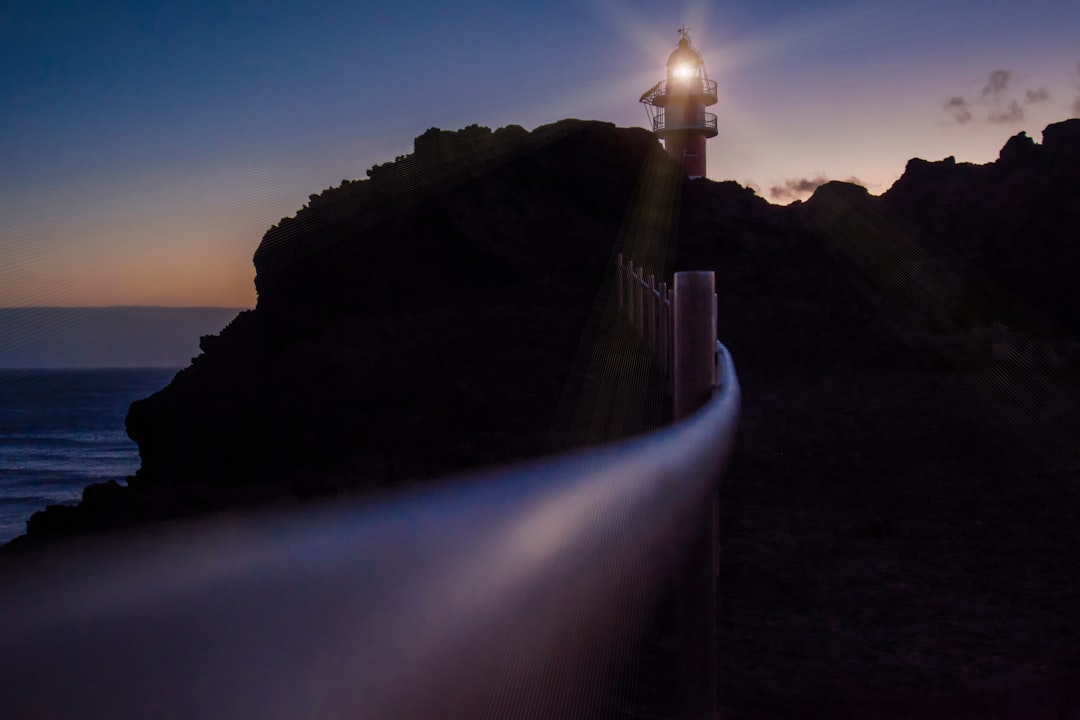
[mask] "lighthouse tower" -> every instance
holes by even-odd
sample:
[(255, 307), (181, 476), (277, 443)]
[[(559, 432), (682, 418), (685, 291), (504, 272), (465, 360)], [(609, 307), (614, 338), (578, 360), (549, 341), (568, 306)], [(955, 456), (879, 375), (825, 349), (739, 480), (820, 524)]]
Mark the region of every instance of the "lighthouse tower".
[(704, 62), (700, 54), (692, 45), (686, 28), (679, 28), (681, 37), (676, 48), (667, 61), (667, 79), (656, 84), (641, 96), (640, 101), (645, 104), (655, 133), (662, 139), (669, 155), (684, 166), (687, 175), (691, 178), (706, 176), (706, 139), (717, 136), (717, 119), (716, 114), (705, 112), (705, 107), (717, 103), (717, 83), (707, 78)]

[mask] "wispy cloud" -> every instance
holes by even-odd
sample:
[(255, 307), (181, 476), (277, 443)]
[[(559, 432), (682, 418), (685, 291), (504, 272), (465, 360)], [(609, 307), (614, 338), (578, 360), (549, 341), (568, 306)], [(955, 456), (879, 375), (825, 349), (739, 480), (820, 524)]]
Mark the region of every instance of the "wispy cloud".
[(810, 178), (806, 177), (800, 178), (793, 178), (785, 180), (782, 184), (774, 185), (770, 188), (769, 193), (771, 197), (777, 200), (791, 200), (812, 193), (820, 186), (828, 182), (828, 178), (821, 176)]
[(1018, 101), (1012, 99), (1005, 108), (995, 108), (991, 109), (987, 119), (992, 123), (1005, 124), (1020, 122), (1024, 119), (1024, 113), (1023, 109)]
[[(811, 194), (824, 184), (829, 183), (830, 179), (822, 175), (812, 177), (790, 178), (781, 183), (771, 186), (768, 193), (774, 200), (781, 201), (798, 199)], [(866, 184), (855, 176), (845, 178), (844, 182), (860, 185), (866, 188)]]
[[(976, 97), (953, 96), (943, 103), (943, 108), (953, 122), (962, 126), (977, 120), (983, 120), (997, 124), (1009, 124), (1021, 122), (1025, 117), (1024, 105), (1030, 105), (1044, 103), (1050, 99), (1050, 91), (1045, 87), (1028, 88), (1022, 92), (1017, 88), (1013, 71), (1006, 69), (994, 69), (990, 74)], [(1078, 77), (1080, 77), (1080, 64), (1078, 64)]]
[(991, 101), (997, 100), (1001, 95), (1007, 91), (1012, 82), (1012, 72), (1009, 70), (999, 69), (991, 72), (987, 83), (982, 90), (982, 97)]
[(1025, 98), (1026, 102), (1031, 104), (1044, 102), (1048, 101), (1050, 96), (1047, 88), (1038, 88), (1036, 89), (1028, 89), (1025, 93)]
[(958, 124), (964, 124), (971, 121), (973, 117), (971, 110), (971, 103), (959, 96), (954, 96), (945, 102), (944, 107)]

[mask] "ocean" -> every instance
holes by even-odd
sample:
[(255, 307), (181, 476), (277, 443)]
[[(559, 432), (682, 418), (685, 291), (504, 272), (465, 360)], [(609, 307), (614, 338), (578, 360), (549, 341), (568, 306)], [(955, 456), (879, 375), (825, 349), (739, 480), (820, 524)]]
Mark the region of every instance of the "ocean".
[(139, 467), (138, 447), (125, 434), (124, 421), (130, 402), (146, 397), (168, 384), (178, 369), (123, 369), (19, 370), (0, 370), (0, 544), (25, 532), (26, 521), (35, 512), (51, 504), (74, 504), (80, 499), (84, 486), (113, 479), (122, 482)]

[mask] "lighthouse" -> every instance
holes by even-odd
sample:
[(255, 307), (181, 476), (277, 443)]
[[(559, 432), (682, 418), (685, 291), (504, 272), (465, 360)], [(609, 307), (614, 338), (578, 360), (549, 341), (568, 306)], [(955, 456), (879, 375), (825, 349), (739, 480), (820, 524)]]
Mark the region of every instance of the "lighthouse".
[(680, 38), (677, 47), (667, 61), (667, 78), (646, 91), (639, 100), (646, 105), (654, 132), (661, 138), (670, 157), (681, 163), (690, 178), (706, 176), (706, 139), (717, 136), (717, 118), (715, 114), (706, 112), (704, 108), (717, 103), (717, 83), (707, 78), (705, 65), (701, 55), (692, 45), (686, 28), (679, 28)]

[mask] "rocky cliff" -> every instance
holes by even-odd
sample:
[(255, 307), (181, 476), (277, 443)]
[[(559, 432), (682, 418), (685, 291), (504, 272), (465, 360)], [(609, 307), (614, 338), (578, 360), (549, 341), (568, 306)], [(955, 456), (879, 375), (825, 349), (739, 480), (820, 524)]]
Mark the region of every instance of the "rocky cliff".
[[(596, 334), (590, 319), (616, 251), (624, 250), (661, 270), (712, 269), (717, 272), (720, 336), (734, 353), (745, 393), (740, 445), (723, 488), (724, 562), (721, 577), (722, 699), (734, 717), (850, 717), (869, 707), (880, 717), (933, 717), (944, 706), (976, 711), (1048, 696), (1073, 682), (1080, 580), (1064, 571), (1080, 559), (1071, 509), (1077, 508), (1078, 348), (1080, 119), (1048, 126), (1040, 145), (1018, 134), (989, 165), (911, 160), (902, 178), (880, 198), (848, 183), (828, 183), (806, 202), (777, 208), (736, 183), (683, 180), (649, 132), (570, 120), (528, 133), (519, 128), (424, 133), (411, 154), (311, 198), (309, 205), (268, 231), (255, 255), (259, 305), (202, 342), (202, 354), (167, 387), (132, 406), (126, 424), (142, 455), (142, 467), (127, 485), (88, 487), (82, 505), (35, 514), (19, 547), (76, 533), (259, 503), (373, 489), (532, 456), (579, 441), (558, 418), (569, 388), (587, 386), (576, 359)], [(642, 412), (617, 429), (623, 435), (646, 429), (664, 417)]]
[[(390, 484), (539, 454), (543, 447), (593, 300), (615, 252), (626, 244), (628, 207), (641, 201), (641, 168), (668, 162), (650, 133), (593, 122), (565, 121), (530, 132), (514, 126), (493, 132), (474, 126), (458, 132), (429, 131), (416, 139), (415, 153), (370, 169), (368, 180), (348, 181), (311, 197), (309, 205), (269, 229), (255, 254), (259, 305), (201, 341), (202, 354), (164, 390), (131, 406), (127, 429), (140, 448), (142, 467), (126, 488), (110, 485), (92, 488), (80, 508), (54, 508), (35, 516), (29, 527), (30, 538), (193, 513), (224, 506)], [(778, 362), (853, 364), (911, 355), (910, 336), (900, 342), (872, 287), (850, 266), (851, 252), (837, 252), (836, 230), (821, 218), (873, 218), (856, 244), (875, 248), (873, 233), (899, 235), (925, 252), (920, 258), (945, 264), (962, 286), (948, 295), (959, 327), (1038, 320), (1041, 331), (1076, 336), (1080, 288), (1072, 279), (1078, 253), (1075, 231), (1080, 223), (1080, 120), (1048, 126), (1041, 146), (1020, 133), (989, 166), (911, 160), (902, 178), (879, 199), (843, 182), (826, 184), (806, 203), (775, 207), (737, 184), (679, 180), (673, 268), (715, 268), (721, 300), (721, 335), (739, 357), (741, 369), (772, 367)], [(982, 298), (992, 291), (1000, 299), (991, 318)], [(929, 318), (919, 318), (917, 331), (940, 331)]]
[(1024, 133), (1012, 137), (1002, 149), (998, 161), (983, 166), (956, 162), (952, 157), (936, 162), (911, 159), (902, 177), (880, 199), (887, 209), (910, 224), (914, 238), (923, 244), (932, 256), (963, 268), (963, 274), (986, 285), (986, 292), (1005, 291), (1010, 297), (1010, 321), (1040, 325), (1042, 330), (1073, 336), (1080, 334), (1080, 286), (1073, 282), (1080, 246), (1080, 120), (1071, 120), (1047, 126), (1040, 145)]

